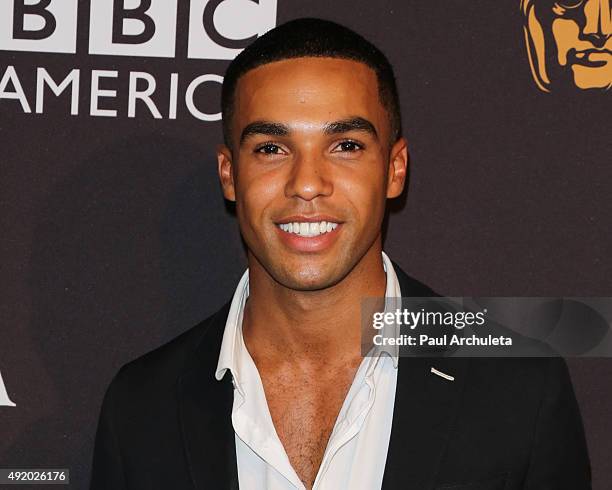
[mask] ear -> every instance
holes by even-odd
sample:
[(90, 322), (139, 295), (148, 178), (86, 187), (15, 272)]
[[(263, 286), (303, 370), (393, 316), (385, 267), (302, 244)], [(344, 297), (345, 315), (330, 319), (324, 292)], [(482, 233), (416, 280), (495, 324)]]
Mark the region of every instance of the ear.
[(398, 196), (402, 193), (405, 183), (407, 174), (408, 156), (407, 142), (404, 138), (400, 138), (392, 147), (390, 153), (390, 159), (387, 178), (387, 189), (386, 198), (394, 198)]
[(234, 177), (234, 172), (232, 160), (232, 152), (226, 145), (220, 145), (217, 149), (218, 172), (223, 192), (225, 199), (232, 201), (236, 200)]

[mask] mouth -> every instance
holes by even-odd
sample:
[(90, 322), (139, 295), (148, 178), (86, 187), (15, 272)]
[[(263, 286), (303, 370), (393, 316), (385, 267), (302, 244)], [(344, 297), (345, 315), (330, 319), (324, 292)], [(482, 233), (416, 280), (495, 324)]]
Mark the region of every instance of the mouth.
[(294, 234), (303, 237), (315, 237), (326, 233), (330, 233), (338, 227), (340, 223), (322, 220), (314, 222), (302, 221), (297, 221), (286, 223), (281, 223), (277, 224), (278, 228), (287, 233)]
[(573, 63), (583, 65), (589, 67), (601, 67), (607, 64), (612, 56), (612, 51), (605, 49), (586, 49), (588, 50), (573, 51), (569, 54)]
[(330, 246), (335, 240), (342, 228), (342, 221), (330, 216), (291, 216), (274, 223), (277, 229), (283, 242), (290, 248), (296, 251), (305, 252), (319, 252)]

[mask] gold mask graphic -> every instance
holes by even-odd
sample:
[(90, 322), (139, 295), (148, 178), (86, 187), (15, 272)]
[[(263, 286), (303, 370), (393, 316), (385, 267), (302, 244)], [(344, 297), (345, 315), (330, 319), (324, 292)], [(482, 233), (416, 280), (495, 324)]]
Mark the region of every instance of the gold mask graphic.
[(555, 88), (563, 85), (576, 89), (608, 90), (612, 85), (612, 0), (521, 0), (521, 9), (524, 16), (524, 33), (532, 75), (538, 87), (543, 91), (550, 92)]

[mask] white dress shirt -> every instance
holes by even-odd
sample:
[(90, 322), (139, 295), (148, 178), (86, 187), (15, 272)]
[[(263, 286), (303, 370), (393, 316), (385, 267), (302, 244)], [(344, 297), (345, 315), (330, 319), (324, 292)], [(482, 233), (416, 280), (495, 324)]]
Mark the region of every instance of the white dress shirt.
[[(313, 490), (371, 490), (381, 488), (390, 437), (398, 371), (397, 352), (383, 349), (372, 355), (364, 356), (338, 415), (313, 486)], [(249, 272), (247, 268), (240, 281), (234, 294), (226, 323), (217, 369), (215, 375), (220, 381), (230, 369), (235, 388), (232, 414), (240, 489), (250, 490), (292, 490), (305, 488), (292, 466), (275, 429), (267, 403), (262, 382), (256, 366), (245, 345), (242, 334), (243, 310), (249, 294)], [(389, 306), (389, 299), (402, 297), (398, 280), (389, 257), (383, 252), (383, 263), (386, 275), (386, 310)]]

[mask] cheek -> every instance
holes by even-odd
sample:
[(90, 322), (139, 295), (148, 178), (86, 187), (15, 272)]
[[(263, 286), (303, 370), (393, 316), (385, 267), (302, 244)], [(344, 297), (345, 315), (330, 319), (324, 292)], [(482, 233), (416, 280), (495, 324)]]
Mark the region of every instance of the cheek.
[(275, 176), (273, 172), (263, 172), (246, 169), (237, 174), (236, 183), (236, 204), (238, 217), (241, 223), (241, 227), (247, 227), (252, 228), (251, 224), (259, 223), (266, 216), (266, 212), (274, 201), (282, 191), (282, 180)]
[[(378, 222), (380, 216), (384, 211), (384, 207), (386, 192), (386, 174), (380, 161), (363, 162), (364, 167), (364, 171), (351, 171), (349, 175), (338, 176), (334, 187), (345, 196), (348, 201), (360, 216), (362, 220)], [(367, 222), (362, 225), (368, 226)]]
[(579, 27), (574, 21), (566, 19), (557, 19), (553, 21), (552, 28), (553, 36), (557, 47), (558, 53), (559, 63), (565, 65), (567, 61), (567, 52), (578, 44), (579, 38)]

